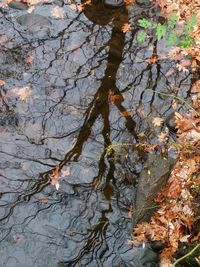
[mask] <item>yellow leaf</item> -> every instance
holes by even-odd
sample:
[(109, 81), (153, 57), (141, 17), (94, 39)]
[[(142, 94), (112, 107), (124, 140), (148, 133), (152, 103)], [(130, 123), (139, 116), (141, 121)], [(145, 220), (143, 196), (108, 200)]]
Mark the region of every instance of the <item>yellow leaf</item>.
[(163, 122), (164, 120), (163, 119), (159, 117), (155, 117), (153, 120), (153, 122), (152, 122), (154, 126), (160, 126)]

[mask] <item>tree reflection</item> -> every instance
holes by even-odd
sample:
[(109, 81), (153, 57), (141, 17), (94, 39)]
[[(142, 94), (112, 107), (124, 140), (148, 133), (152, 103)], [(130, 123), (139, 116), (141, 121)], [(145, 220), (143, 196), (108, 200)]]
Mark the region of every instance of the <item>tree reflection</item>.
[[(153, 143), (157, 136), (151, 124), (151, 117), (159, 115), (164, 117), (172, 112), (171, 107), (172, 99), (159, 95), (158, 92), (169, 92), (186, 99), (190, 84), (190, 74), (178, 73), (174, 68), (174, 62), (166, 59), (150, 64), (145, 59), (162, 53), (162, 46), (151, 39), (139, 48), (136, 41), (137, 27), (133, 24), (133, 32), (125, 34), (120, 29), (128, 20), (135, 22), (140, 16), (155, 17), (154, 7), (146, 9), (135, 5), (129, 13), (124, 7), (115, 10), (102, 7), (102, 2), (98, 2), (95, 8), (102, 11), (93, 13), (93, 5), (78, 13), (72, 9), (71, 3), (65, 3), (63, 8), (66, 13), (66, 19), (52, 19), (52, 28), (38, 34), (20, 28), (15, 19), (18, 14), (9, 9), (1, 12), (4, 25), (2, 35), (7, 41), (2, 44), (2, 59), (1, 72), (6, 80), (1, 101), (1, 140), (0, 147), (1, 159), (0, 163), (2, 188), (0, 201), (1, 211), (1, 245), (5, 252), (1, 260), (2, 266), (9, 267), (20, 261), (20, 267), (31, 265), (36, 262), (37, 266), (53, 266), (63, 258), (59, 266), (116, 266), (120, 261), (120, 256), (131, 248), (126, 242), (130, 235), (132, 220), (128, 214), (133, 201), (134, 189), (134, 178), (139, 172), (141, 164), (140, 157), (132, 146), (115, 148), (109, 155), (107, 148), (113, 144), (128, 143), (135, 144), (138, 140), (138, 133), (143, 132)], [(57, 165), (63, 170), (67, 167), (71, 170), (69, 175), (61, 178), (58, 192), (50, 183), (50, 176)], [(23, 98), (19, 96), (18, 89), (26, 86), (29, 90), (29, 94)], [(20, 246), (13, 237), (17, 234), (23, 235), (26, 242)], [(38, 197), (48, 198), (48, 203), (39, 203)], [(19, 259), (21, 249), (28, 258)], [(34, 56), (31, 64), (26, 61), (27, 56)], [(165, 75), (169, 69), (175, 70), (171, 76)], [(37, 6), (36, 10), (42, 11), (44, 6)], [(182, 92), (175, 89), (182, 86)], [(13, 255), (12, 260), (5, 255)], [(8, 120), (13, 116), (16, 120)]]

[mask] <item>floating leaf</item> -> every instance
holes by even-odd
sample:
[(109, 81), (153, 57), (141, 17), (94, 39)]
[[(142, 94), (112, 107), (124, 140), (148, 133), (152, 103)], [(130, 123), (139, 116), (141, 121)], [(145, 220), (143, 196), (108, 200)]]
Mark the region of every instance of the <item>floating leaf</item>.
[(146, 28), (144, 29), (151, 28), (151, 22), (149, 20), (145, 19), (139, 19), (138, 21), (138, 25), (141, 27)]
[(161, 124), (165, 121), (163, 119), (159, 117), (155, 117), (153, 120), (153, 124), (154, 126), (158, 126), (163, 125)]
[(44, 197), (39, 197), (41, 198), (37, 198), (36, 201), (36, 202), (43, 203), (47, 203), (48, 201), (48, 199)]
[(173, 29), (176, 24), (177, 21), (179, 17), (178, 16), (176, 13), (173, 13), (170, 17), (167, 22), (167, 26), (169, 29)]
[(147, 35), (147, 33), (143, 31), (139, 31), (137, 35), (137, 40), (139, 45), (140, 45), (145, 42)]
[(122, 26), (122, 30), (124, 34), (125, 33), (130, 30), (131, 26), (131, 24), (127, 23), (126, 23)]
[(156, 26), (156, 36), (158, 41), (165, 36), (167, 30), (165, 25), (163, 25), (160, 23), (159, 22)]

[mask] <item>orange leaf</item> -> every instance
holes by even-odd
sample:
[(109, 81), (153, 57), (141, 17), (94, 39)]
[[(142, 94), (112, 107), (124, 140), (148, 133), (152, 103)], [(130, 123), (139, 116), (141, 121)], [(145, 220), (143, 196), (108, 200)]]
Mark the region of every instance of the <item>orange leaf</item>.
[(126, 23), (122, 26), (122, 30), (124, 34), (125, 33), (130, 30), (131, 26), (131, 24), (127, 23)]
[(58, 178), (60, 177), (58, 177), (60, 170), (60, 166), (57, 166), (53, 171), (53, 173), (51, 177), (51, 184), (56, 186), (56, 189), (60, 188), (59, 187), (59, 182)]
[(47, 203), (48, 201), (48, 199), (43, 197), (39, 198), (37, 198), (36, 201), (40, 203)]
[(33, 63), (34, 57), (32, 56), (27, 56), (25, 59), (26, 63), (30, 63), (29, 64)]
[(110, 95), (110, 99), (109, 99), (112, 104), (119, 103), (123, 101), (123, 96), (121, 95)]
[(144, 61), (148, 63), (151, 64), (155, 63), (159, 61), (159, 58), (149, 58)]
[(129, 111), (122, 111), (124, 112), (119, 112), (125, 117), (130, 117), (131, 115)]
[(5, 83), (5, 81), (4, 80), (0, 80), (0, 86), (4, 85)]

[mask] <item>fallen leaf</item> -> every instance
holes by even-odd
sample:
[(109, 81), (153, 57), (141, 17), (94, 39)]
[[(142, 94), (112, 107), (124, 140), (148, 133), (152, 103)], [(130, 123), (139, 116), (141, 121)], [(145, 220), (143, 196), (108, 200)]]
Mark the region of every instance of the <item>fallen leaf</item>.
[(167, 77), (171, 76), (174, 72), (174, 69), (169, 69), (165, 74), (166, 78)]
[(183, 243), (186, 242), (188, 242), (188, 240), (191, 235), (186, 235), (182, 237), (182, 239), (181, 237), (179, 241)]
[(159, 61), (159, 58), (149, 58), (144, 61), (148, 63), (151, 64), (155, 63)]
[(57, 166), (54, 170), (52, 175), (51, 178), (51, 183), (53, 186), (54, 184), (57, 190), (59, 189), (59, 175), (58, 177), (60, 170), (60, 166)]
[(189, 70), (180, 64), (176, 64), (176, 68), (180, 71), (182, 71), (186, 73), (189, 73)]
[(30, 64), (33, 63), (34, 57), (32, 56), (28, 56), (25, 58), (25, 62)]
[(70, 169), (71, 168), (67, 167), (66, 168), (61, 170), (61, 176), (64, 177), (71, 175), (70, 174)]
[(178, 105), (175, 99), (174, 101), (173, 99), (172, 103), (172, 107), (175, 111), (177, 109)]
[(5, 80), (0, 80), (0, 86), (3, 86), (5, 84)]
[(36, 201), (36, 202), (43, 203), (47, 203), (48, 201), (48, 199), (44, 197), (39, 197), (41, 198), (37, 198)]
[(110, 95), (109, 98), (110, 102), (113, 104), (119, 103), (123, 101), (123, 96), (121, 95)]
[(159, 117), (154, 117), (153, 121), (152, 122), (154, 126), (158, 126), (163, 125), (161, 124), (165, 121), (161, 118)]
[(159, 141), (164, 143), (165, 142), (167, 141), (167, 133), (161, 132), (158, 136)]
[(119, 112), (125, 117), (130, 117), (131, 115), (129, 111), (122, 111), (124, 112)]
[(124, 33), (128, 32), (131, 28), (131, 24), (127, 23), (125, 23), (122, 27), (122, 29), (123, 33)]

